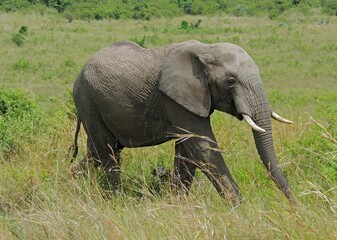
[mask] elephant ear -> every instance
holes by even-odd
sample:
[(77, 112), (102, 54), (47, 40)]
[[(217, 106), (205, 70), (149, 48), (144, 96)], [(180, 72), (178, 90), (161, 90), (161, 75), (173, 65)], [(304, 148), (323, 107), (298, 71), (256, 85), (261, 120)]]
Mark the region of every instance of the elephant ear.
[(208, 117), (210, 113), (211, 103), (211, 98), (205, 69), (206, 57), (210, 60), (207, 52), (206, 45), (196, 43), (196, 44), (181, 47), (173, 51), (163, 62), (161, 70), (161, 75), (159, 79), (159, 89), (175, 101), (193, 113), (202, 117)]

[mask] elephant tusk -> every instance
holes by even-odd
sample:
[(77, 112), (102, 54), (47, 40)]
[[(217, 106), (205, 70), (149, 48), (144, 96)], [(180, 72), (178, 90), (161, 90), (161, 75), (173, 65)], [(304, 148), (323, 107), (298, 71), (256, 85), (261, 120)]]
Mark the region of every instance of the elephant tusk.
[(265, 132), (265, 130), (258, 126), (248, 115), (244, 114), (242, 114), (243, 117), (251, 127), (255, 130), (259, 132)]
[(288, 124), (292, 124), (293, 122), (284, 118), (280, 116), (274, 112), (272, 112), (272, 118), (273, 118), (278, 121), (284, 123)]

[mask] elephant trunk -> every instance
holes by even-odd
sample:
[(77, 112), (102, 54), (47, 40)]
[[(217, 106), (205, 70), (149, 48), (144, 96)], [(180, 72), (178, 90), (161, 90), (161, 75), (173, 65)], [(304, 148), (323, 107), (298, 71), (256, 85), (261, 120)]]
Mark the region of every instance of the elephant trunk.
[(245, 79), (251, 84), (246, 84), (244, 88), (237, 89), (235, 96), (235, 103), (237, 110), (249, 124), (252, 128), (255, 142), (258, 153), (264, 165), (267, 169), (274, 181), (282, 191), (291, 203), (295, 204), (295, 200), (290, 188), (289, 184), (283, 173), (276, 157), (272, 133), (272, 126), (271, 122), (272, 116), (283, 122), (291, 123), (291, 121), (285, 119), (272, 112), (265, 92), (261, 83), (260, 77), (252, 76)]
[(276, 157), (273, 140), (272, 132), (271, 117), (271, 113), (269, 103), (265, 103), (264, 106), (260, 106), (261, 111), (255, 112), (254, 120), (256, 124), (265, 130), (265, 132), (253, 130), (252, 129), (253, 133), (255, 142), (258, 153), (264, 165), (267, 169), (273, 179), (291, 203), (295, 203), (294, 197), (291, 191), (290, 186), (282, 171), (280, 166)]

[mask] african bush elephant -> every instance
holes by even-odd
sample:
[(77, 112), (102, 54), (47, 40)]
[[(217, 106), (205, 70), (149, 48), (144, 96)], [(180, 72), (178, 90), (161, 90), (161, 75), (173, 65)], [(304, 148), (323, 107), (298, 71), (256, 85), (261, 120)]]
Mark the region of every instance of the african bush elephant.
[(120, 185), (120, 151), (125, 147), (138, 147), (156, 145), (176, 138), (175, 147), (174, 174), (181, 189), (188, 191), (195, 175), (196, 167), (200, 169), (211, 181), (220, 195), (227, 196), (235, 202), (240, 198), (240, 192), (227, 167), (219, 151), (214, 151), (218, 146), (210, 125), (210, 116), (215, 109), (232, 115), (240, 120), (245, 119), (252, 128), (256, 146), (261, 159), (276, 183), (290, 201), (294, 200), (290, 187), (279, 165), (275, 154), (272, 134), (271, 117), (285, 123), (292, 123), (272, 111), (268, 101), (260, 79), (259, 69), (249, 55), (241, 47), (228, 43), (204, 44), (197, 41), (190, 41), (174, 44), (159, 48), (145, 49), (132, 42), (121, 41), (103, 49), (90, 58), (79, 75), (74, 85), (73, 95), (78, 114), (78, 123), (75, 138), (75, 158), (78, 150), (77, 137), (81, 122), (87, 134), (87, 154), (105, 169), (111, 183)]

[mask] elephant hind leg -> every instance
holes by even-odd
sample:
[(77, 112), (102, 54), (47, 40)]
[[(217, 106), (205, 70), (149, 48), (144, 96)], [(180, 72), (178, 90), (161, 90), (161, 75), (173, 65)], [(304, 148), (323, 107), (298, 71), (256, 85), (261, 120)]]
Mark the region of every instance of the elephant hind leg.
[(115, 189), (119, 187), (120, 183), (120, 153), (123, 147), (118, 141), (118, 140), (110, 131), (99, 117), (95, 119), (91, 119), (90, 121), (83, 122), (84, 127), (87, 133), (87, 158), (89, 161), (93, 161), (95, 166), (97, 167), (101, 166), (105, 170), (106, 176), (105, 180), (104, 185), (109, 187), (109, 189)]

